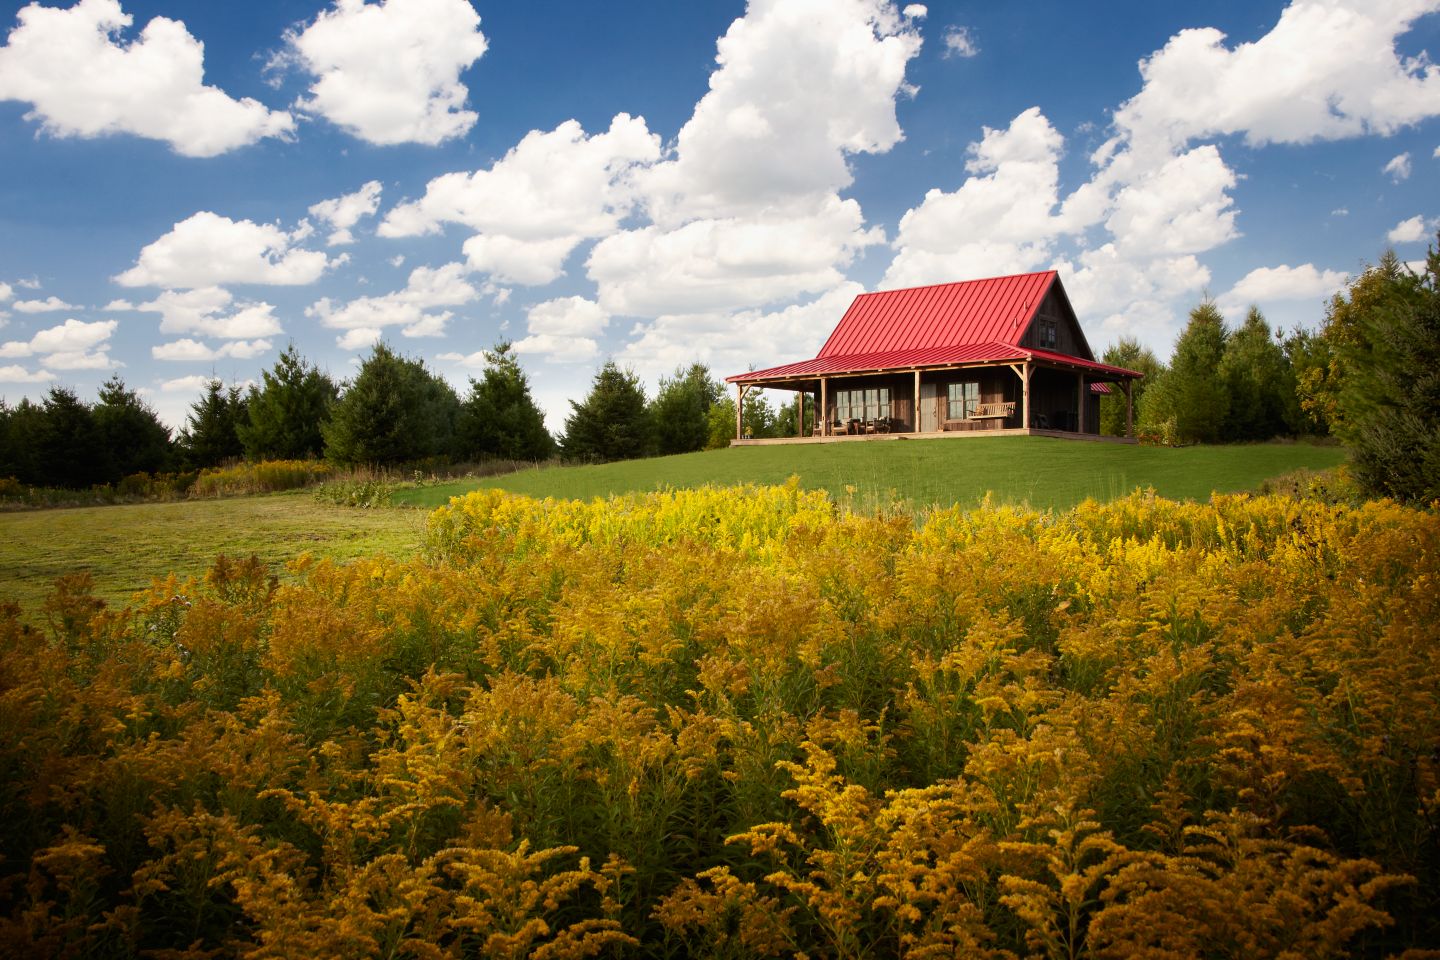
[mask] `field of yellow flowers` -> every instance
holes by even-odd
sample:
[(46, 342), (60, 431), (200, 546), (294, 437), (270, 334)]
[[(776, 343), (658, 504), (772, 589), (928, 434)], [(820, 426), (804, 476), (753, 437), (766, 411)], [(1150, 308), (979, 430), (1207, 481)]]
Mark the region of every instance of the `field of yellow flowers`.
[(1143, 495), (1054, 515), (1007, 508), (859, 515), (795, 485), (663, 492), (581, 504), (476, 491), (432, 515), (424, 557), (301, 564), (284, 585), (257, 561), (219, 560), (203, 580), (161, 580), (125, 610), (103, 609), (82, 579), (62, 580), (41, 611), (0, 610), (0, 955), (182, 958), (477, 957), (1303, 957), (1423, 955), (1440, 937), (1440, 515), (1381, 503), (1350, 507), (1277, 497), (1233, 496), (1184, 505)]

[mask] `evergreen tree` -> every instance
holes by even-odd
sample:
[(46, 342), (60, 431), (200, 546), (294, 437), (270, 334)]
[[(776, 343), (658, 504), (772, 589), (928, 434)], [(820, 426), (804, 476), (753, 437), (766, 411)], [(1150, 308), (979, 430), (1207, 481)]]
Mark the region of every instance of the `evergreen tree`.
[(30, 482), (41, 485), (77, 489), (83, 489), (101, 481), (110, 468), (109, 463), (100, 458), (101, 442), (91, 407), (78, 399), (73, 390), (61, 387), (51, 387), (42, 405), (32, 438), (35, 461), (34, 475)]
[(4, 429), (8, 444), (4, 465), (0, 467), (0, 478), (12, 476), (24, 483), (35, 485), (49, 485), (49, 480), (42, 474), (39, 450), (45, 425), (45, 411), (43, 406), (23, 397), (17, 405), (9, 410)]
[(456, 429), (457, 456), (466, 459), (485, 457), (539, 462), (551, 458), (557, 449), (554, 440), (546, 429), (543, 415), (531, 396), (528, 380), (508, 342), (501, 342), (485, 354), (487, 366), (480, 380), (470, 379), (470, 393), (460, 411)]
[(1147, 389), (1141, 408), (1142, 420), (1147, 432), (1171, 434), (1177, 442), (1219, 442), (1229, 409), (1229, 397), (1219, 373), (1220, 363), (1224, 355), (1227, 336), (1222, 316), (1212, 301), (1207, 300), (1193, 309), (1186, 328), (1177, 341), (1169, 369)]
[(1369, 364), (1368, 319), (1392, 308), (1398, 301), (1415, 300), (1419, 290), (1418, 280), (1400, 262), (1393, 251), (1386, 250), (1376, 266), (1367, 268), (1341, 293), (1331, 299), (1319, 333), (1308, 345), (1310, 354), (1298, 376), (1297, 390), (1301, 407), (1311, 420), (1326, 423), (1337, 436), (1347, 434), (1346, 415), (1365, 415), (1366, 397), (1353, 395), (1342, 401), (1342, 393), (1353, 380), (1349, 365), (1354, 362)]
[(1299, 414), (1293, 368), (1258, 308), (1252, 305), (1243, 324), (1228, 337), (1220, 368), (1220, 377), (1229, 396), (1229, 411), (1221, 434), (1228, 441), (1256, 441), (1294, 432), (1298, 429)]
[(336, 462), (354, 464), (396, 464), (436, 457), (448, 457), (453, 453), (454, 429), (460, 406), (458, 397), (448, 383), (429, 372), (422, 361), (400, 357), (383, 343), (377, 343), (361, 366), (360, 371), (333, 408), (331, 419), (324, 427), (326, 457)]
[(211, 467), (244, 455), (244, 447), (239, 435), (239, 428), (248, 418), (247, 405), (238, 386), (232, 386), (227, 390), (219, 379), (210, 379), (201, 397), (193, 404), (179, 443), (188, 465), (193, 468)]
[[(1143, 347), (1135, 338), (1123, 337), (1105, 351), (1102, 358), (1103, 363), (1143, 373), (1145, 378), (1134, 382), (1131, 388), (1132, 422), (1139, 422), (1136, 418), (1144, 394), (1157, 380), (1164, 371), (1164, 367), (1149, 348)], [(1122, 385), (1112, 385), (1112, 393), (1100, 397), (1100, 422), (1102, 434), (1112, 436), (1124, 436), (1126, 424), (1126, 399)]]
[[(1367, 492), (1421, 505), (1440, 501), (1440, 251), (1430, 248), (1422, 274), (1381, 265), (1386, 287), (1378, 290), (1374, 278), (1357, 281), (1345, 303), (1348, 329), (1335, 348), (1340, 377), (1336, 394), (1336, 432), (1351, 450), (1354, 475)], [(1367, 290), (1355, 290), (1363, 282)]]
[(662, 377), (657, 395), (650, 405), (650, 417), (654, 427), (657, 452), (663, 455), (697, 451), (705, 447), (709, 438), (709, 411), (723, 393), (723, 387), (711, 377), (708, 367), (694, 362), (689, 368), (677, 368), (672, 377)]
[(583, 402), (571, 401), (572, 413), (566, 420), (565, 433), (561, 443), (564, 456), (569, 460), (599, 462), (636, 458), (647, 455), (651, 449), (651, 428), (643, 388), (633, 371), (619, 369), (613, 361), (607, 361), (596, 374), (590, 392)]
[(330, 378), (303, 360), (292, 342), (280, 355), (274, 368), (262, 374), (262, 386), (250, 388), (246, 414), (237, 425), (237, 433), (249, 460), (318, 458), (326, 448), (322, 430), (338, 395), (338, 389)]
[(159, 420), (154, 410), (133, 391), (128, 389), (118, 375), (114, 375), (103, 384), (99, 392), (99, 401), (91, 411), (100, 448), (93, 459), (96, 481), (111, 483), (136, 473), (159, 473), (170, 468), (173, 452), (170, 431)]

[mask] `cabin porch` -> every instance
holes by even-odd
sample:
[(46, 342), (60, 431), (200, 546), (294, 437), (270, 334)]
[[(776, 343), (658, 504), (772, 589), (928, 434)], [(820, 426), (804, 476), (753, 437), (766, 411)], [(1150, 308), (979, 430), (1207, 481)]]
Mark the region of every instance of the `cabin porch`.
[[(965, 365), (943, 368), (880, 371), (794, 379), (745, 381), (737, 378), (737, 431), (733, 445), (848, 441), (905, 437), (914, 438), (1013, 435), (1036, 435), (1078, 439), (1100, 439), (1134, 442), (1130, 379), (1100, 375), (1080, 365), (1041, 364), (1032, 361)], [(800, 431), (793, 437), (753, 439), (743, 435), (740, 412), (749, 391), (760, 389), (794, 390)], [(1123, 387), (1127, 406), (1127, 437), (1102, 439), (1099, 430), (1099, 397), (1110, 392), (1114, 383)]]

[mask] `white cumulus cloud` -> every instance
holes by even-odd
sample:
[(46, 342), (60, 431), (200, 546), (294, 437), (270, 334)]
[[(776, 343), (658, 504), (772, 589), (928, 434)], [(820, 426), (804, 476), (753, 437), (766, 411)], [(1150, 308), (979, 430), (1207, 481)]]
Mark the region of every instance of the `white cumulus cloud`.
[(1242, 309), (1251, 303), (1262, 304), (1275, 301), (1301, 300), (1328, 297), (1345, 287), (1347, 276), (1341, 271), (1317, 269), (1313, 264), (1307, 263), (1296, 267), (1286, 265), (1258, 268), (1249, 272), (1228, 291), (1217, 299), (1217, 303), (1228, 311)]
[(331, 246), (354, 244), (355, 239), (351, 231), (362, 218), (373, 216), (378, 209), (382, 188), (381, 182), (372, 180), (366, 183), (356, 192), (325, 200), (308, 207), (310, 215), (330, 225), (332, 231), (326, 243)]
[(56, 380), (55, 375), (49, 370), (42, 368), (31, 371), (20, 365), (11, 364), (0, 366), (0, 383), (42, 383)]
[(531, 307), (527, 313), (528, 336), (514, 343), (516, 353), (541, 355), (553, 362), (577, 362), (592, 358), (599, 353), (596, 337), (604, 330), (610, 319), (609, 314), (595, 302), (576, 296), (546, 301)]
[(211, 381), (217, 378), (212, 376), (196, 374), (162, 381), (159, 385), (159, 390), (164, 393), (195, 393), (205, 390)]
[(1426, 239), (1430, 231), (1440, 224), (1440, 218), (1433, 220), (1428, 220), (1420, 214), (1400, 222), (1387, 233), (1387, 241), (1392, 244), (1417, 242)]
[(272, 111), (251, 98), (237, 100), (203, 81), (203, 44), (190, 35), (182, 22), (162, 17), (151, 19), (136, 39), (124, 41), (120, 34), (134, 22), (117, 0), (81, 0), (67, 10), (32, 3), (17, 12), (18, 23), (0, 53), (0, 100), (19, 100), (32, 105), (26, 119), (38, 121), (45, 132), (58, 137), (94, 137), (122, 132), (165, 142), (178, 154), (207, 158), (271, 137), (289, 137), (295, 122), (288, 112)]
[(295, 248), (296, 236), (272, 224), (258, 224), (249, 220), (236, 221), (209, 211), (200, 211), (173, 226), (172, 230), (143, 248), (134, 266), (113, 279), (125, 286), (155, 286), (190, 289), (241, 283), (284, 285), (302, 285), (314, 282), (334, 263), (322, 252)]
[(476, 299), (481, 293), (466, 278), (466, 267), (459, 263), (450, 263), (438, 268), (418, 267), (411, 272), (406, 288), (379, 296), (358, 298), (341, 304), (324, 297), (306, 309), (306, 315), (320, 320), (325, 326), (347, 331), (338, 342), (347, 349), (366, 345), (378, 339), (384, 327), (399, 326), (406, 337), (443, 336), (446, 324), (453, 314), (449, 310), (434, 314), (433, 308), (464, 305)]
[(1029, 271), (1049, 262), (1052, 240), (1065, 230), (1058, 214), (1058, 166), (1064, 140), (1037, 107), (1032, 107), (1014, 118), (1007, 130), (984, 128), (982, 140), (970, 145), (966, 170), (972, 174), (956, 191), (930, 190), (920, 205), (903, 215), (894, 245), (897, 253), (880, 286), (905, 287)]
[(859, 203), (832, 194), (819, 201), (814, 212), (697, 220), (668, 231), (654, 226), (622, 232), (597, 243), (587, 263), (589, 275), (598, 282), (599, 304), (612, 314), (642, 316), (697, 313), (743, 308), (824, 292), (844, 280), (841, 268), (849, 265), (859, 250), (884, 240), (879, 230), (865, 230)]
[(151, 354), (154, 359), (169, 361), (212, 361), (223, 358), (252, 359), (269, 351), (272, 345), (270, 341), (261, 339), (251, 341), (239, 340), (227, 342), (216, 348), (212, 348), (202, 342), (186, 338), (151, 347)]
[(10, 341), (0, 344), (0, 358), (42, 357), (46, 366), (57, 370), (101, 369), (121, 365), (108, 356), (109, 340), (119, 325), (117, 320), (85, 322), (71, 318), (56, 326), (36, 332), (29, 341)]
[(904, 79), (908, 62), (919, 52), (921, 41), (915, 25), (903, 19), (888, 0), (773, 0), (752, 5), (717, 43), (719, 68), (711, 75), (709, 89), (677, 136), (675, 159), (657, 165), (643, 176), (648, 208), (657, 224), (668, 229), (692, 218), (739, 216), (796, 204), (812, 210), (817, 200), (852, 183), (848, 155), (887, 152), (903, 137), (895, 112), (896, 98), (913, 92)]
[(434, 234), (449, 222), (477, 231), (464, 248), (471, 267), (504, 282), (539, 286), (560, 277), (566, 257), (584, 240), (614, 233), (635, 202), (630, 180), (632, 169), (660, 158), (660, 139), (648, 131), (644, 119), (622, 114), (615, 116), (607, 132), (588, 135), (576, 121), (566, 121), (550, 132), (532, 131), (489, 169), (445, 174), (428, 182), (424, 197), (393, 208), (376, 231), (387, 238)]
[(1168, 151), (1198, 137), (1240, 133), (1252, 144), (1299, 143), (1374, 133), (1387, 134), (1440, 113), (1440, 68), (1424, 59), (1404, 57), (1396, 48), (1396, 41), (1420, 16), (1440, 10), (1440, 0), (1294, 0), (1282, 13), (1276, 26), (1257, 41), (1226, 47), (1224, 34), (1213, 28), (1183, 30), (1140, 65), (1145, 87), (1116, 113), (1115, 124), (1132, 149), (1145, 156), (1156, 145)]
[[(203, 287), (184, 291), (166, 290), (153, 300), (127, 309), (145, 312), (159, 312), (162, 317), (159, 331), (170, 334), (195, 333), (223, 339), (239, 339), (269, 337), (283, 332), (273, 305), (263, 302), (235, 302), (230, 291), (217, 287)], [(111, 309), (122, 309), (112, 305)]]
[(489, 44), (480, 29), (480, 18), (469, 0), (336, 0), (332, 8), (319, 14), (315, 21), (287, 35), (287, 49), (279, 60), (300, 66), (315, 78), (307, 96), (296, 103), (297, 110), (327, 119), (354, 136), (374, 144), (418, 143), (432, 145), (466, 134), (477, 120), (477, 114), (465, 108), (468, 92), (459, 75), (484, 54)]
[(856, 296), (866, 291), (861, 284), (849, 281), (840, 283), (813, 299), (776, 310), (757, 309), (693, 314), (668, 314), (637, 323), (633, 338), (616, 358), (652, 381), (696, 360), (707, 363), (715, 375), (728, 376), (750, 369), (813, 357)]
[(36, 313), (66, 311), (71, 311), (80, 309), (74, 305), (65, 302), (54, 296), (51, 296), (43, 300), (20, 300), (12, 304), (13, 309), (22, 313)]

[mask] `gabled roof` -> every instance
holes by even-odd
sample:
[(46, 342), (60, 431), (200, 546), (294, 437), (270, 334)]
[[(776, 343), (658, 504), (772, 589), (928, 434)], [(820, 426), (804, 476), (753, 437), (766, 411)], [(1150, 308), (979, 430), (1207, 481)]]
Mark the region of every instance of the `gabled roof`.
[(1058, 278), (1054, 270), (1035, 273), (864, 294), (857, 297), (818, 354), (818, 358), (987, 343), (1017, 346), (1044, 298)]
[(886, 351), (817, 358), (727, 377), (726, 382), (752, 383), (888, 370), (939, 368), (998, 362), (1018, 363), (1030, 360), (1042, 360), (1052, 365), (1082, 370), (1099, 377), (1122, 379), (1143, 377), (1139, 372), (1048, 350), (1026, 348), (993, 342), (943, 347)]
[(1101, 378), (1139, 378), (1139, 373), (1081, 357), (1019, 346), (1033, 318), (1053, 286), (1066, 313), (1074, 317), (1055, 270), (1035, 273), (864, 294), (856, 298), (814, 359), (728, 377), (726, 383), (789, 380), (840, 374), (1034, 360), (1085, 370)]

